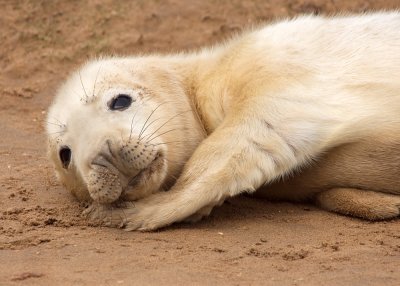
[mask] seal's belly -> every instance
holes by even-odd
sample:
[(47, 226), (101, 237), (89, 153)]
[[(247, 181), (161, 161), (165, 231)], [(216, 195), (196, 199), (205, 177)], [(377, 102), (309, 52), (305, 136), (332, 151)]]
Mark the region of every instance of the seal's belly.
[(388, 193), (400, 194), (400, 135), (389, 134), (366, 139), (362, 141), (345, 145), (331, 149), (323, 156), (315, 162), (290, 176), (284, 179), (262, 188), (256, 192), (255, 196), (273, 199), (303, 200), (312, 198), (315, 193), (336, 187), (348, 187), (366, 190), (370, 190)]

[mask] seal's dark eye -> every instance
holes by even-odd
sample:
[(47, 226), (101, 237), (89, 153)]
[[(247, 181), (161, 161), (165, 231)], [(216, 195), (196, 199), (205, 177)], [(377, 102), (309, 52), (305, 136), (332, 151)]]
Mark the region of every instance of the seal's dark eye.
[(131, 104), (132, 103), (132, 99), (130, 96), (123, 94), (121, 94), (116, 97), (112, 99), (109, 103), (109, 108), (112, 110), (124, 110), (128, 108)]
[(62, 163), (63, 168), (67, 169), (70, 163), (71, 157), (71, 149), (67, 147), (62, 147), (59, 152), (60, 159)]

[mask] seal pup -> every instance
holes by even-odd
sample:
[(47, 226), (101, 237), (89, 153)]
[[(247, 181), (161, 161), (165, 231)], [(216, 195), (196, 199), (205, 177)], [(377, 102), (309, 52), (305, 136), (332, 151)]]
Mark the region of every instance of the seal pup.
[(214, 206), (221, 204), (225, 199), (246, 192), (269, 198), (301, 201), (309, 199), (315, 200), (322, 208), (339, 213), (372, 220), (399, 217), (400, 196), (400, 13), (392, 12), (356, 16), (324, 17), (307, 16), (275, 23), (243, 34), (219, 46), (185, 54), (98, 59), (88, 63), (72, 75), (60, 89), (48, 113), (49, 154), (59, 179), (78, 199), (93, 201), (87, 211), (88, 215), (111, 226), (119, 226), (129, 230), (152, 230), (183, 220), (195, 221), (209, 214)]

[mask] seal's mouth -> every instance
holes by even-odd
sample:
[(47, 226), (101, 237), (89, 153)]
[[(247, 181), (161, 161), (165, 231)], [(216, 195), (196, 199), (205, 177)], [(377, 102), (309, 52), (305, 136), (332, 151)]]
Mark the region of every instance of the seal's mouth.
[(162, 167), (164, 163), (164, 156), (162, 152), (158, 152), (155, 157), (154, 159), (146, 168), (142, 170), (129, 181), (128, 186), (132, 188), (133, 186), (133, 188), (140, 183), (147, 180), (152, 176), (157, 173), (157, 171), (161, 170)]

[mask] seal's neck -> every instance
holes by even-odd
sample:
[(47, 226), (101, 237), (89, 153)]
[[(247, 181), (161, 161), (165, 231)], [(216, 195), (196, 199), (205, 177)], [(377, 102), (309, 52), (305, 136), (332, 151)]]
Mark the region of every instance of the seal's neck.
[(192, 107), (198, 118), (204, 128), (206, 134), (211, 133), (223, 120), (227, 111), (228, 106), (226, 82), (227, 74), (221, 73), (218, 67), (224, 56), (225, 52), (224, 48), (204, 50), (196, 54), (180, 55), (174, 63), (174, 68), (180, 78), (183, 88), (191, 103)]

